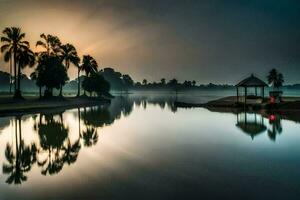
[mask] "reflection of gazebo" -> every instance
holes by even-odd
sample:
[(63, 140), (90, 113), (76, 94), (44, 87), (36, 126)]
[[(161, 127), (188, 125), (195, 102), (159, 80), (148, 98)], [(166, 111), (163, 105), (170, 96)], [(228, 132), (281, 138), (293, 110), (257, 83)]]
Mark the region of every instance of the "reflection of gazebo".
[(254, 114), (240, 113), (241, 114), (237, 114), (237, 122), (236, 126), (242, 130), (242, 131), (248, 135), (250, 135), (252, 139), (259, 134), (265, 131), (266, 131), (267, 127), (264, 124), (264, 119), (262, 116), (255, 113)]
[(262, 100), (264, 97), (264, 87), (269, 86), (266, 83), (252, 74), (251, 75), (251, 76), (239, 82), (236, 86), (237, 98), (237, 102), (239, 102), (239, 88), (244, 88), (244, 102), (246, 105), (247, 99), (247, 95), (248, 97), (247, 91), (248, 93), (248, 88), (254, 88), (255, 90), (255, 95), (256, 99), (258, 96), (258, 92), (257, 90), (259, 87), (261, 95), (260, 93)]

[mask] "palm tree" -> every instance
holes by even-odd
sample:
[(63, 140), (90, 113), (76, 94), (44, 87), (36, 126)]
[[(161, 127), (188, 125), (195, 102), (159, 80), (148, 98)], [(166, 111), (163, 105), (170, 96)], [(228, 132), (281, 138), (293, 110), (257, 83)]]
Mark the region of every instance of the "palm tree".
[(58, 55), (61, 51), (61, 43), (60, 39), (56, 36), (50, 35), (51, 34), (45, 35), (44, 33), (40, 35), (40, 36), (42, 40), (37, 41), (36, 46), (40, 46), (44, 48), (46, 51), (42, 53), (46, 53), (48, 55)]
[(21, 29), (16, 27), (8, 27), (3, 30), (3, 35), (5, 35), (1, 37), (1, 42), (5, 43), (1, 46), (1, 51), (2, 53), (5, 52), (6, 58), (7, 61), (9, 57), (12, 57), (14, 69), (14, 88), (15, 92), (14, 96), (17, 97), (17, 87), (16, 83), (17, 83), (16, 77), (17, 71), (17, 52), (21, 49), (30, 47), (28, 41), (24, 41), (25, 35), (25, 33), (22, 33)]
[[(71, 44), (67, 43), (67, 44), (61, 46), (61, 56), (63, 61), (65, 61), (65, 65), (66, 69), (69, 69), (71, 63), (78, 67), (80, 60), (77, 54), (76, 48)], [(58, 95), (62, 96), (62, 84), (60, 87), (60, 94)]]
[(147, 80), (145, 79), (143, 79), (142, 83), (143, 85), (147, 85)]
[(21, 97), (21, 91), (20, 87), (21, 77), (21, 69), (24, 69), (26, 66), (33, 67), (35, 63), (35, 55), (32, 50), (29, 49), (31, 48), (23, 48), (19, 50), (17, 53), (18, 69), (18, 73), (17, 90), (17, 95), (20, 99)]
[[(84, 55), (82, 61), (81, 70), (85, 71), (86, 77), (87, 77), (93, 72), (97, 72), (98, 65), (96, 61), (92, 56), (88, 55)], [(84, 91), (84, 95), (86, 95), (85, 93), (85, 89)]]
[(271, 84), (273, 87), (274, 88), (280, 89), (278, 88), (281, 87), (284, 81), (283, 75), (276, 70), (277, 69), (272, 69), (269, 73), (268, 77), (267, 75), (268, 83)]
[(196, 81), (194, 79), (192, 82), (192, 86), (196, 86)]

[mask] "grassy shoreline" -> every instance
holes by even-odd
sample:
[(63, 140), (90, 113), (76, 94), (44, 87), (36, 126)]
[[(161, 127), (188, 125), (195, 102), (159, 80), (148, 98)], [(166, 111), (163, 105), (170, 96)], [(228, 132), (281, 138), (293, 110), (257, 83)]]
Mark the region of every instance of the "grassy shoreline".
[(245, 108), (242, 103), (238, 105), (236, 103), (236, 96), (230, 96), (208, 102), (203, 104), (197, 104), (181, 102), (175, 102), (175, 106), (183, 108), (187, 108), (200, 107), (205, 108), (213, 112), (235, 113), (246, 112), (244, 111), (258, 113), (266, 117), (271, 114), (278, 114), (285, 119), (293, 121), (300, 123), (300, 97), (283, 97), (283, 102), (275, 105), (271, 105), (267, 102), (260, 105), (246, 105)]
[(26, 100), (17, 100), (7, 97), (0, 97), (0, 116), (22, 115), (26, 114), (30, 114), (49, 111), (50, 110), (59, 110), (57, 109), (63, 110), (72, 108), (85, 107), (91, 106), (102, 105), (110, 103), (110, 100), (108, 99), (92, 97), (70, 97), (58, 98), (44, 99), (40, 99), (36, 97), (26, 97), (25, 96)]

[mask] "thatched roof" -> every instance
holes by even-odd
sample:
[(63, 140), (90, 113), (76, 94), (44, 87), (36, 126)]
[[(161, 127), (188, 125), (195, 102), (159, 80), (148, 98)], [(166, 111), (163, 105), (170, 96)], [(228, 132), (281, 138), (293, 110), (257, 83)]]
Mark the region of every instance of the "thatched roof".
[(236, 83), (236, 87), (264, 87), (269, 86), (266, 83), (252, 74), (250, 74), (252, 75), (247, 78), (241, 81), (237, 84)]

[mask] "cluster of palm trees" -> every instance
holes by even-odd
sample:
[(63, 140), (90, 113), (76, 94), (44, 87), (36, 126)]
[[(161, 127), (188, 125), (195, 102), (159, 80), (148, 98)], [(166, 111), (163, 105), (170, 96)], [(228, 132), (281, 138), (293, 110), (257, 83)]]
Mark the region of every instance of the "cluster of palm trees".
[[(31, 78), (35, 80), (40, 89), (40, 98), (42, 95), (42, 87), (45, 87), (45, 95), (48, 94), (52, 95), (52, 89), (56, 88), (60, 90), (59, 95), (63, 96), (62, 89), (68, 79), (67, 70), (70, 68), (71, 64), (78, 69), (78, 91), (77, 96), (80, 96), (80, 72), (84, 71), (87, 77), (92, 73), (97, 71), (98, 65), (95, 59), (89, 55), (84, 55), (81, 62), (75, 47), (71, 44), (62, 44), (58, 36), (42, 34), (40, 36), (41, 40), (37, 41), (36, 46), (41, 48), (44, 50), (34, 53), (30, 46), (29, 42), (25, 40), (25, 35), (20, 28), (14, 27), (7, 27), (2, 31), (1, 42), (3, 43), (1, 47), (1, 52), (4, 56), (4, 61), (10, 63), (10, 73), (11, 77), (10, 86), (10, 93), (12, 84), (14, 85), (14, 98), (22, 98), (21, 89), (21, 84), (22, 70), (27, 67), (35, 67), (35, 71), (31, 74)], [(51, 72), (57, 72), (57, 74), (51, 74)]]

